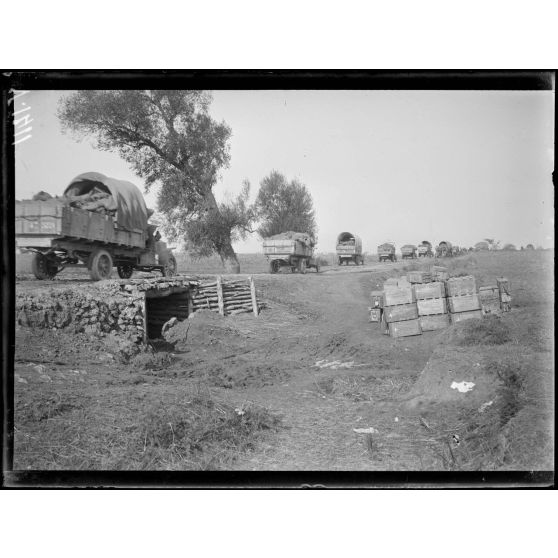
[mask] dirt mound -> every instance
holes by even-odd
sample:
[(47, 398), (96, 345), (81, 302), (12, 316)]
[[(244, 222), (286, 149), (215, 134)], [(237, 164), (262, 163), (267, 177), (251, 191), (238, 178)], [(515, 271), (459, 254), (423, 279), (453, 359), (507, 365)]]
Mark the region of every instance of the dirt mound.
[(511, 331), (508, 325), (499, 316), (487, 316), (483, 318), (465, 321), (454, 325), (454, 327), (448, 329), (443, 333), (442, 342), (459, 346), (488, 345), (500, 345), (512, 340)]
[(483, 363), (483, 357), (478, 351), (474, 353), (469, 349), (464, 348), (450, 347), (445, 343), (436, 348), (414, 385), (405, 397), (404, 407), (408, 410), (426, 411), (437, 406), (443, 406), (449, 404), (456, 404), (460, 407), (479, 407), (484, 403), (494, 399), (500, 382), (497, 375), (492, 371), (487, 369)]

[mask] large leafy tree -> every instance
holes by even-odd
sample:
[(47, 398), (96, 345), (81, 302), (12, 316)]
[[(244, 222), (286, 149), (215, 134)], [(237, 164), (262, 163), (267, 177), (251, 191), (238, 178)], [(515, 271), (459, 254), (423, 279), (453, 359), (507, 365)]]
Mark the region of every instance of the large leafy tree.
[(289, 181), (280, 173), (274, 170), (260, 182), (260, 189), (255, 204), (255, 209), (260, 221), (258, 232), (262, 237), (268, 237), (282, 232), (291, 231), (299, 232), (308, 234), (315, 238), (317, 230), (312, 198), (306, 186), (296, 179)]
[(94, 136), (99, 149), (117, 152), (144, 181), (147, 191), (156, 183), (160, 184), (158, 195), (158, 210), (166, 217), (165, 230), (172, 239), (182, 239), (193, 253), (202, 256), (217, 252), (229, 270), (239, 269), (238, 261), (231, 242), (250, 231), (253, 214), (247, 203), (250, 185), (245, 184), (238, 198), (218, 204), (213, 191), (221, 170), (227, 166), (230, 158), (228, 142), (232, 132), (225, 122), (216, 122), (208, 113), (212, 98), (209, 92), (180, 90), (96, 90), (75, 92), (61, 99), (58, 114), (64, 129), (72, 131), (79, 137)]

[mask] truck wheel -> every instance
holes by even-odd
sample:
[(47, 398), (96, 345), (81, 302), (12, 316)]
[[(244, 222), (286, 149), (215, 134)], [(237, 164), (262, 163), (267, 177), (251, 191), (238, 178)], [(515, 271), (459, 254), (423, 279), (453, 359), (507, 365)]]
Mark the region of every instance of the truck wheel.
[(120, 278), (125, 279), (129, 279), (132, 275), (134, 271), (134, 267), (130, 265), (125, 265), (127, 266), (118, 266), (117, 269), (118, 274)]
[(58, 268), (55, 262), (45, 256), (41, 253), (38, 252), (34, 254), (32, 262), (32, 270), (36, 278), (40, 280), (53, 279), (58, 272)]
[(177, 263), (175, 258), (171, 255), (168, 259), (162, 271), (162, 273), (164, 277), (170, 277), (176, 275), (177, 271)]
[(277, 273), (279, 270), (280, 265), (278, 260), (272, 260), (270, 263), (270, 272), (273, 273)]
[(103, 249), (99, 249), (91, 254), (89, 265), (90, 267), (90, 275), (93, 280), (102, 280), (109, 279), (112, 273), (113, 261), (109, 252)]

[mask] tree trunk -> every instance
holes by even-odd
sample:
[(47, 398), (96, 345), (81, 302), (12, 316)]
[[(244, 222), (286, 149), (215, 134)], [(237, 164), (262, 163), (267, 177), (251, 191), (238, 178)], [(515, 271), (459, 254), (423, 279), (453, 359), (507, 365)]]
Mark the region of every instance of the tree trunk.
[[(240, 274), (240, 265), (236, 254), (232, 246), (230, 235), (226, 238), (222, 238), (218, 252), (227, 273), (232, 274)], [(219, 208), (212, 191), (210, 190), (206, 198), (209, 210), (219, 213)]]

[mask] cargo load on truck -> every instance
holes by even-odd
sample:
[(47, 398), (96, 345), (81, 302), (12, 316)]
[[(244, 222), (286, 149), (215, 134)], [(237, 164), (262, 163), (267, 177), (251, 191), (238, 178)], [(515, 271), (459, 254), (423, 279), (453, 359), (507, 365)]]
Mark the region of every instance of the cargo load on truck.
[(349, 232), (341, 232), (337, 238), (336, 251), (338, 259), (338, 264), (342, 265), (344, 262), (347, 266), (350, 261), (355, 262), (355, 265), (364, 265), (364, 257), (362, 251), (362, 242), (360, 237)]
[(87, 266), (93, 279), (109, 279), (113, 265), (117, 267), (120, 277), (129, 278), (134, 270), (151, 271), (156, 270), (168, 275), (176, 273), (176, 261), (172, 253), (161, 240), (157, 227), (148, 223), (148, 218), (151, 214), (138, 187), (129, 182), (108, 177), (100, 173), (88, 172), (75, 177), (66, 188), (62, 196), (54, 198), (42, 191), (34, 199), (16, 202), (16, 241), (18, 248), (34, 252), (33, 271), (38, 279), (52, 278), (67, 266)]
[(305, 233), (300, 233), (292, 231), (287, 231), (263, 239), (263, 252), (270, 263), (270, 271), (274, 273), (278, 272), (281, 267), (289, 267), (293, 273), (297, 269), (300, 273), (305, 273), (307, 268), (312, 267), (319, 271), (319, 266), (317, 260), (313, 257), (315, 242), (312, 236)]

